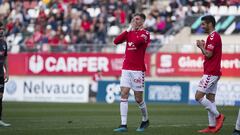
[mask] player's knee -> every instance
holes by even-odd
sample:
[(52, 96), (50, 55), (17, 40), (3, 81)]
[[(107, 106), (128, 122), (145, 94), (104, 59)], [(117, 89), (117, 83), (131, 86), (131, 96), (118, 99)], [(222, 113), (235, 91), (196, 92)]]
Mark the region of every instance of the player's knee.
[(196, 91), (198, 92), (195, 94), (195, 99), (197, 102), (201, 102), (202, 99), (205, 95), (205, 93), (200, 92)]
[(208, 95), (207, 94), (206, 98), (213, 103), (215, 102), (215, 95), (212, 96)]
[(199, 102), (201, 99), (202, 98), (197, 95), (195, 95), (195, 101)]
[(143, 99), (142, 101), (142, 98), (137, 98), (135, 99), (138, 104), (142, 103)]
[(121, 98), (126, 99), (128, 98), (128, 93), (121, 92)]

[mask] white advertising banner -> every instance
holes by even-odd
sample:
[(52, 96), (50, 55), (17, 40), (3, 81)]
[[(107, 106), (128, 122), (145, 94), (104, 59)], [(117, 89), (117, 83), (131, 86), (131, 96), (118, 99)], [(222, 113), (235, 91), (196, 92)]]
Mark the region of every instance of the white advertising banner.
[[(218, 82), (218, 86), (216, 96), (216, 101), (215, 101), (217, 105), (227, 105), (236, 106), (240, 106), (240, 82), (238, 81), (229, 81), (221, 80)], [(192, 104), (196, 104), (195, 97), (195, 93), (198, 85), (198, 81), (190, 81), (189, 96), (189, 103)]]
[(4, 93), (4, 100), (7, 101), (23, 101), (44, 102), (79, 102), (83, 103), (88, 102), (88, 92), (89, 80), (87, 79), (83, 79), (79, 77), (58, 77), (60, 76), (55, 77), (51, 76), (52, 77), (38, 77), (40, 76), (34, 77), (29, 77), (23, 76), (25, 77), (11, 77), (11, 79), (6, 83)]

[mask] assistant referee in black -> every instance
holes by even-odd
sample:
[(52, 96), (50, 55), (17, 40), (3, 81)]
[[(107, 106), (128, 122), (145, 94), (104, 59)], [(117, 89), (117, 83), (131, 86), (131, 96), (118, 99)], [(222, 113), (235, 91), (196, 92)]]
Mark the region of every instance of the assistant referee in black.
[(7, 52), (8, 48), (7, 50), (7, 44), (5, 40), (5, 29), (3, 23), (0, 22), (0, 127), (6, 127), (11, 126), (11, 124), (6, 123), (2, 121), (2, 113), (3, 107), (2, 109), (2, 104), (4, 89), (4, 85), (8, 80), (9, 79), (8, 68)]

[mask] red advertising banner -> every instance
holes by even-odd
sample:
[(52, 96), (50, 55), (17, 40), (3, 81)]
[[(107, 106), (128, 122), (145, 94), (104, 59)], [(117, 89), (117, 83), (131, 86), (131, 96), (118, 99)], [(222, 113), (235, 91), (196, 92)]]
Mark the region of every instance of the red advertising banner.
[[(76, 76), (77, 75), (91, 75), (99, 70), (103, 70), (103, 75), (112, 76), (119, 76), (121, 73), (122, 63), (124, 59), (124, 54), (92, 53), (22, 53), (20, 54), (9, 54), (8, 59), (9, 57), (9, 71), (10, 75), (55, 75), (59, 76), (66, 75)], [(145, 59), (147, 67), (151, 66), (150, 65), (150, 58), (148, 54)], [(146, 74), (150, 76), (150, 72), (148, 69)]]
[[(167, 53), (158, 53), (156, 57), (156, 74), (159, 76), (198, 76), (203, 74), (203, 63), (204, 59), (202, 55), (200, 54), (195, 54)], [(240, 54), (223, 54), (222, 56), (221, 67), (222, 75), (225, 76), (239, 77), (240, 75)]]

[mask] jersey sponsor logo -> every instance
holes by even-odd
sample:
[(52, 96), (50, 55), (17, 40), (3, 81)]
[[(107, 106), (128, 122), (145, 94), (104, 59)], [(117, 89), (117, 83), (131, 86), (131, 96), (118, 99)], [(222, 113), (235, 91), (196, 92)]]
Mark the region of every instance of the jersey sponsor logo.
[(194, 58), (193, 58), (189, 56), (180, 56), (178, 60), (178, 64), (180, 68), (186, 68), (184, 69), (189, 68), (202, 68), (203, 64), (203, 60), (202, 57)]
[(214, 46), (212, 44), (208, 44), (207, 47), (207, 48), (212, 50), (213, 48), (214, 50)]
[(38, 81), (33, 81), (29, 80), (31, 81), (24, 81), (23, 86), (23, 90), (24, 94), (29, 95), (44, 95), (48, 94), (61, 95), (69, 95), (74, 94), (75, 96), (84, 94), (86, 90), (86, 87), (82, 84), (73, 83), (73, 82), (60, 83), (56, 81), (57, 82), (51, 82), (46, 80)]
[(135, 46), (133, 42), (128, 42), (128, 46), (130, 47), (134, 47)]
[(44, 70), (47, 72), (83, 72), (83, 70), (87, 70), (89, 72), (96, 72), (97, 70), (101, 70), (108, 73), (109, 69), (108, 67), (109, 61), (106, 57), (62, 57), (53, 57), (51, 56), (44, 58), (42, 56), (38, 55), (32, 55), (29, 59), (29, 70), (34, 73), (36, 74), (41, 72)]
[(142, 79), (140, 77), (133, 80), (135, 83), (142, 83)]
[(134, 44), (133, 42), (128, 42), (128, 46), (127, 50), (136, 50), (137, 49)]

